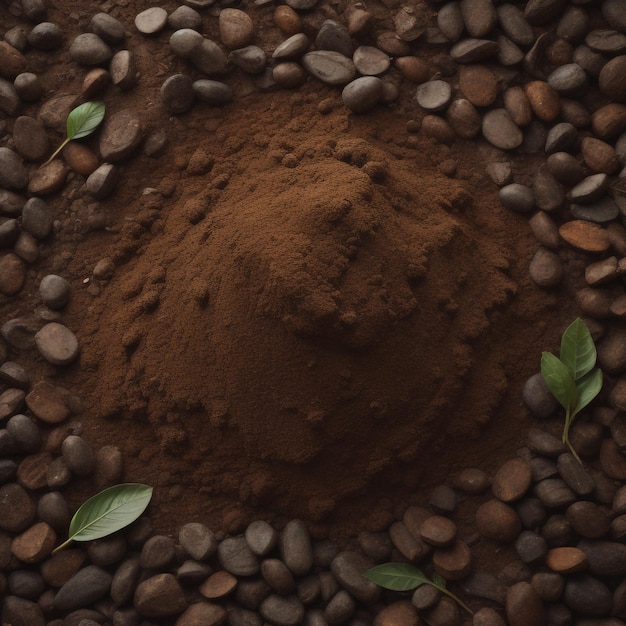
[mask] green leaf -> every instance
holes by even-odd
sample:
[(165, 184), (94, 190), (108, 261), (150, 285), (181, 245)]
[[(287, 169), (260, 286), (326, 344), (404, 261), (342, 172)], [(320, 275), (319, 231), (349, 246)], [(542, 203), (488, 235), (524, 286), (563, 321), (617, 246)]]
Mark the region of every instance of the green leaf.
[(566, 411), (572, 411), (578, 402), (578, 392), (575, 381), (566, 365), (558, 358), (554, 354), (547, 352), (543, 352), (541, 359), (541, 374), (545, 381), (551, 392), (557, 400)]
[(436, 586), (441, 589), (446, 589), (447, 583), (445, 579), (443, 577), (436, 573), (434, 573), (432, 577), (432, 582), (434, 586)]
[(584, 322), (578, 317), (563, 333), (561, 342), (560, 359), (566, 366), (574, 380), (577, 381), (587, 374), (594, 368), (596, 361), (596, 349), (590, 333)]
[(573, 415), (575, 415), (581, 411), (598, 395), (602, 388), (603, 382), (603, 377), (602, 372), (598, 367), (587, 373), (587, 374), (576, 383), (578, 390), (579, 397)]
[(386, 563), (370, 569), (363, 573), (364, 577), (384, 588), (395, 591), (407, 591), (412, 590), (424, 584), (432, 584), (423, 572), (415, 567), (404, 563)]
[(107, 536), (125, 527), (134, 521), (143, 513), (151, 499), (153, 490), (150, 486), (137, 483), (125, 483), (108, 488), (90, 498), (81, 505), (74, 515), (70, 523), (68, 539), (52, 552), (56, 552), (73, 541), (89, 541)]
[(105, 106), (104, 102), (98, 101), (91, 101), (80, 105), (71, 111), (68, 116), (66, 124), (67, 130), (67, 138), (70, 140), (82, 138), (91, 134), (103, 120), (105, 113)]

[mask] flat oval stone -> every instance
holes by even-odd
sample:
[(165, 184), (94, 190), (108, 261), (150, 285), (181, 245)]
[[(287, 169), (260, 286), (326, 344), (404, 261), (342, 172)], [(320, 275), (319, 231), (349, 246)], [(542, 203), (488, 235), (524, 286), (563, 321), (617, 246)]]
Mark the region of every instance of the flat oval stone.
[(109, 14), (100, 11), (91, 18), (90, 29), (104, 41), (112, 45), (121, 43), (125, 38), (125, 30), (124, 26), (120, 21)]
[(452, 42), (458, 41), (461, 37), (465, 29), (465, 25), (459, 2), (453, 0), (443, 5), (437, 12), (437, 25), (439, 29), (448, 40)]
[(31, 497), (25, 489), (16, 483), (10, 483), (5, 485), (0, 486), (0, 500), (3, 506), (3, 514), (0, 518), (0, 529), (14, 533), (20, 533), (30, 526), (35, 520), (36, 509)]
[(23, 261), (16, 255), (12, 253), (7, 253), (0, 256), (0, 293), (9, 296), (17, 295), (22, 289), (26, 280), (26, 267)]
[(460, 539), (456, 539), (452, 545), (448, 547), (440, 548), (435, 549), (432, 558), (433, 564), (437, 573), (447, 580), (460, 580), (466, 577), (470, 573), (472, 564), (471, 553), (468, 545)]
[(587, 87), (588, 81), (586, 72), (577, 63), (569, 63), (559, 67), (548, 76), (547, 82), (550, 87), (560, 94), (571, 96), (575, 96), (581, 94)]
[(476, 513), (476, 526), (478, 530), (484, 537), (503, 543), (509, 543), (515, 540), (521, 530), (521, 522), (514, 508), (496, 499), (492, 499), (480, 505)]
[(85, 188), (89, 194), (98, 200), (102, 200), (108, 197), (115, 190), (120, 178), (119, 170), (115, 165), (108, 163), (103, 163), (92, 172), (88, 177), (85, 183)]
[(541, 600), (531, 585), (527, 582), (520, 582), (511, 586), (507, 591), (505, 609), (510, 626), (547, 626), (548, 620), (543, 604)]
[(610, 103), (596, 110), (591, 117), (591, 123), (593, 132), (601, 139), (610, 139), (619, 135), (626, 130), (626, 105), (617, 103)]
[(512, 502), (521, 499), (531, 485), (532, 479), (532, 472), (527, 462), (520, 458), (516, 458), (506, 462), (499, 468), (494, 477), (492, 483), (492, 491), (495, 497), (504, 502)]
[(97, 35), (93, 33), (83, 33), (76, 37), (70, 46), (69, 51), (70, 57), (76, 62), (82, 65), (99, 65), (110, 61), (113, 55), (112, 51), (108, 45)]
[(452, 95), (452, 88), (448, 83), (442, 80), (434, 80), (423, 83), (417, 87), (415, 97), (419, 106), (428, 111), (433, 112), (444, 110), (450, 102)]
[(588, 561), (584, 552), (578, 548), (571, 546), (555, 547), (547, 552), (545, 561), (547, 566), (553, 571), (562, 574), (573, 574), (582, 572), (588, 570)]
[(214, 106), (221, 106), (230, 102), (233, 97), (233, 92), (229, 85), (221, 82), (205, 79), (201, 79), (194, 82), (192, 85), (193, 92), (198, 100)]
[(508, 209), (520, 213), (527, 213), (531, 211), (535, 208), (535, 201), (533, 192), (529, 187), (516, 183), (512, 183), (501, 188), (499, 192), (499, 199), (503, 206)]
[(182, 58), (190, 58), (193, 50), (201, 44), (204, 38), (200, 33), (195, 30), (187, 28), (183, 28), (175, 31), (170, 37), (169, 42), (171, 48), (176, 55)]
[(586, 177), (571, 190), (569, 195), (573, 202), (582, 204), (594, 202), (600, 199), (608, 188), (610, 181), (607, 175), (603, 173), (599, 173)]
[(557, 467), (561, 476), (568, 486), (576, 493), (582, 496), (586, 496), (591, 494), (595, 487), (593, 479), (590, 475), (574, 457), (570, 453), (560, 454), (557, 460)]
[(139, 32), (146, 35), (153, 35), (164, 29), (167, 23), (167, 11), (160, 7), (151, 7), (137, 14), (134, 21), (136, 27)]
[(277, 626), (296, 626), (302, 623), (304, 617), (305, 611), (304, 607), (297, 597), (293, 596), (281, 596), (273, 594), (264, 600), (259, 608), (259, 611), (265, 620)]
[(355, 598), (360, 602), (369, 605), (376, 603), (379, 599), (381, 595), (381, 589), (377, 585), (366, 579), (361, 575), (367, 570), (374, 566), (374, 563), (359, 553), (351, 551), (345, 551), (338, 554), (333, 560), (331, 564), (331, 570), (338, 583)]
[(537, 484), (535, 488), (535, 494), (547, 508), (559, 509), (571, 505), (576, 499), (576, 494), (567, 486), (563, 480), (559, 479), (546, 479)]
[(610, 29), (597, 29), (589, 32), (585, 38), (585, 42), (590, 49), (601, 54), (609, 53), (610, 54), (618, 54), (626, 51), (626, 34)]
[(297, 576), (304, 576), (309, 572), (313, 565), (313, 550), (309, 533), (305, 524), (300, 520), (291, 520), (284, 528), (280, 537), (279, 545), (282, 558), (289, 569)]
[(612, 246), (607, 232), (602, 226), (581, 220), (573, 220), (562, 225), (559, 229), (560, 236), (568, 243), (574, 247), (587, 252), (606, 252)]
[(471, 37), (480, 38), (489, 34), (493, 29), (497, 22), (497, 17), (496, 10), (491, 0), (461, 0), (460, 6), (464, 22), (467, 30)]
[(483, 61), (495, 55), (498, 51), (498, 43), (494, 41), (482, 39), (465, 39), (454, 45), (450, 52), (452, 59), (460, 63), (473, 63)]
[(301, 86), (307, 80), (307, 75), (303, 68), (298, 63), (292, 62), (284, 62), (276, 64), (272, 71), (272, 75), (275, 82), (279, 85), (286, 88), (295, 88)]
[(110, 74), (112, 83), (124, 91), (131, 89), (137, 84), (137, 71), (135, 62), (135, 58), (132, 52), (128, 50), (121, 50), (114, 55), (110, 64)]
[(20, 116), (15, 120), (13, 132), (13, 136), (16, 150), (23, 158), (33, 161), (37, 161), (46, 157), (49, 151), (49, 142), (42, 122), (27, 116)]
[(69, 171), (65, 164), (59, 159), (55, 159), (48, 164), (41, 167), (34, 171), (29, 181), (28, 188), (29, 193), (36, 196), (40, 196), (49, 195), (61, 190), (66, 181)]
[(203, 38), (201, 42), (190, 51), (189, 56), (196, 68), (208, 75), (222, 75), (228, 73), (228, 59), (220, 47), (212, 40)]
[(358, 72), (363, 75), (368, 76), (376, 76), (385, 72), (389, 69), (391, 61), (389, 56), (377, 48), (372, 46), (359, 46), (355, 51), (353, 55), (353, 62)]
[(28, 33), (28, 43), (34, 48), (41, 50), (54, 50), (60, 47), (63, 41), (63, 33), (60, 27), (56, 24), (49, 22), (40, 22)]
[(175, 577), (170, 573), (155, 575), (139, 584), (134, 595), (134, 605), (142, 616), (150, 618), (161, 618), (179, 614), (187, 608), (187, 602), (183, 591)]
[(529, 220), (529, 224), (534, 235), (538, 242), (545, 247), (554, 250), (558, 249), (560, 245), (560, 238), (558, 232), (558, 228), (556, 224), (546, 212), (539, 211)]
[(483, 135), (487, 141), (496, 147), (505, 150), (511, 150), (520, 146), (523, 141), (523, 135), (521, 131), (513, 121), (508, 112), (504, 109), (495, 109), (487, 112), (483, 117), (482, 130)]
[(219, 544), (217, 552), (219, 560), (223, 568), (230, 573), (236, 576), (250, 576), (256, 574), (260, 568), (257, 556), (252, 552), (243, 536), (239, 536), (225, 539)]
[(570, 209), (572, 216), (578, 220), (582, 220), (599, 224), (605, 224), (613, 221), (619, 216), (620, 212), (618, 207), (614, 200), (608, 196), (607, 196), (595, 202), (588, 204), (571, 204)]
[(602, 93), (613, 100), (620, 102), (626, 101), (626, 55), (620, 55), (608, 61), (603, 67), (598, 78), (599, 86)]
[(563, 266), (559, 257), (555, 252), (543, 248), (539, 248), (533, 257), (529, 266), (529, 274), (534, 282), (539, 286), (545, 288), (550, 288), (556, 286), (562, 281), (564, 274)]
[(174, 30), (185, 29), (190, 29), (200, 31), (202, 27), (202, 17), (198, 11), (186, 5), (181, 5), (168, 15), (168, 26)]
[(266, 68), (267, 58), (265, 52), (257, 46), (251, 45), (232, 51), (229, 55), (229, 60), (235, 65), (244, 71), (253, 74), (258, 74), (263, 72)]
[(272, 55), (272, 58), (277, 59), (289, 59), (301, 56), (303, 54), (307, 51), (310, 45), (310, 39), (303, 33), (296, 33), (284, 41), (276, 47)]
[(498, 20), (502, 29), (508, 38), (517, 45), (525, 47), (530, 47), (534, 43), (535, 37), (532, 28), (528, 22), (522, 10), (513, 4), (507, 3), (497, 7), (497, 12)]
[(92, 449), (82, 437), (75, 435), (70, 435), (63, 441), (62, 448), (62, 455), (69, 469), (75, 474), (79, 476), (88, 476), (95, 470), (96, 464), (96, 458)]
[(356, 113), (365, 113), (374, 107), (380, 100), (383, 94), (383, 82), (378, 78), (374, 76), (362, 76), (352, 81), (343, 88), (342, 95), (342, 99), (346, 107)]
[(524, 85), (524, 89), (535, 115), (541, 120), (547, 122), (555, 120), (558, 116), (560, 112), (560, 102), (559, 97), (555, 90), (546, 82), (542, 81), (533, 81)]
[(350, 82), (354, 77), (356, 73), (356, 69), (352, 60), (339, 53), (332, 51), (319, 50), (307, 53), (303, 56), (302, 61), (304, 67), (309, 73), (322, 82), (332, 85), (344, 85)]
[(472, 139), (480, 133), (482, 122), (480, 115), (472, 104), (467, 99), (457, 99), (452, 102), (446, 112), (446, 119), (456, 134), (460, 137), (466, 139)]
[(609, 588), (602, 582), (594, 577), (583, 574), (568, 577), (563, 596), (563, 601), (570, 609), (578, 614), (592, 616), (606, 616), (610, 613), (613, 602), (613, 595)]
[(38, 349), (41, 354), (46, 360), (55, 365), (67, 365), (73, 362), (77, 358), (79, 350), (77, 337), (66, 327), (56, 322), (52, 322), (45, 325), (35, 336), (35, 342)]
[(56, 534), (52, 528), (46, 522), (38, 522), (14, 538), (11, 544), (11, 551), (16, 558), (25, 563), (33, 564), (41, 562), (50, 555), (55, 545), (57, 539)]
[(566, 518), (574, 530), (580, 535), (588, 539), (599, 539), (608, 534), (610, 521), (608, 515), (595, 503), (588, 501), (578, 501), (569, 506), (566, 512)]
[(289, 37), (302, 31), (302, 21), (298, 13), (290, 7), (286, 5), (278, 5), (274, 11), (273, 18), (278, 28)]
[(105, 119), (100, 135), (99, 146), (100, 154), (103, 160), (112, 163), (125, 159), (131, 156), (139, 146), (143, 138), (143, 128), (139, 117), (131, 109), (127, 109), (118, 112)]

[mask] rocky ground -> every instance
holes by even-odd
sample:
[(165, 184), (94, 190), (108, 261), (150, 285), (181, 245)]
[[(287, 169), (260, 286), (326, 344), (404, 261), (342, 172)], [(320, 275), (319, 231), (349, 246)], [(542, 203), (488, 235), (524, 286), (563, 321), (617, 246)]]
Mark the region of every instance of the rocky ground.
[[(316, 0), (245, 4), (196, 0), (159, 7), (21, 0), (0, 5), (0, 304), (0, 544), (2, 623), (16, 626), (113, 624), (379, 626), (475, 624), (618, 626), (626, 623), (626, 427), (626, 351), (624, 274), (626, 251), (626, 1), (537, 0), (505, 4), (484, 0), (438, 3), (323, 3)], [(196, 334), (182, 335), (176, 317), (196, 326), (229, 279), (258, 306), (251, 317), (275, 319), (291, 341), (338, 345), (355, 352), (323, 384), (346, 405), (354, 400), (359, 420), (344, 414), (352, 437), (336, 433), (308, 394), (303, 429), (290, 432), (303, 406), (300, 397), (278, 397), (289, 420), (233, 438), (218, 439), (238, 418), (236, 403), (203, 405), (192, 394), (207, 391), (193, 380)], [(562, 414), (537, 372), (541, 350), (553, 350), (563, 328), (580, 313), (592, 331), (606, 383), (600, 397), (572, 426), (571, 441), (584, 463), (579, 464), (561, 443)], [(126, 480), (154, 484), (155, 496), (149, 514), (119, 534), (52, 554), (79, 503), (95, 491)], [(400, 413), (422, 407), (422, 395), (401, 405), (366, 394), (377, 383), (357, 369), (384, 336), (407, 371), (425, 354), (445, 372), (427, 383), (447, 390), (420, 431)], [(389, 561), (409, 562), (444, 578), (474, 615), (427, 584), (406, 595), (384, 591), (361, 576), (367, 568)], [(107, 105), (104, 123), (90, 138), (68, 144), (61, 156), (42, 166), (64, 137), (66, 117), (79, 102), (102, 99)], [(203, 283), (201, 268), (217, 257), (185, 257), (190, 241), (199, 250), (215, 231), (222, 234), (236, 257), (218, 256), (225, 273)], [(417, 336), (392, 334), (427, 305), (419, 297), (437, 304), (426, 312), (433, 341), (417, 356), (401, 350)], [(355, 274), (367, 291), (339, 285), (336, 276), (372, 252), (365, 243), (380, 231), (389, 249), (375, 250), (385, 261)], [(277, 221), (258, 207), (298, 206), (298, 195), (314, 206), (310, 224)], [(398, 231), (430, 244), (422, 257), (399, 245)], [(187, 418), (202, 410), (213, 443), (205, 443)], [(450, 361), (436, 359), (442, 337), (455, 337)], [(411, 217), (397, 223), (368, 209), (373, 204)], [(273, 257), (249, 253), (272, 247), (282, 227), (286, 234)], [(254, 326), (246, 329), (246, 359), (254, 360)], [(385, 435), (386, 430), (421, 440), (421, 448)], [(229, 234), (233, 204), (246, 221)], [(174, 336), (176, 344), (159, 342), (146, 326)], [(264, 283), (254, 272), (264, 264), (277, 271)], [(270, 326), (270, 340), (284, 348), (286, 340)], [(325, 248), (336, 232), (347, 238), (329, 251)], [(342, 462), (337, 466), (319, 451), (325, 446)], [(226, 274), (230, 262), (246, 268), (241, 274)], [(244, 205), (248, 194), (261, 199), (250, 211)], [(297, 369), (284, 350), (271, 354)], [(177, 257), (185, 260), (185, 273), (175, 275)], [(362, 212), (343, 230), (352, 207)], [(370, 415), (363, 413), (357, 398), (365, 397)], [(220, 346), (236, 353), (236, 338)], [(372, 267), (383, 275), (369, 285)], [(191, 365), (174, 351), (191, 353)]]

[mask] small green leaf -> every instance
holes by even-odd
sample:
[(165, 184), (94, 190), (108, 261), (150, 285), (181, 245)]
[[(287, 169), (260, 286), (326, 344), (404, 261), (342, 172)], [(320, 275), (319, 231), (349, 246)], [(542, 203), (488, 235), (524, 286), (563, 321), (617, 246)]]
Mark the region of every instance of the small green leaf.
[(91, 134), (103, 120), (105, 113), (105, 106), (104, 102), (98, 101), (91, 101), (80, 105), (71, 111), (68, 116), (66, 124), (67, 130), (67, 138), (70, 140), (82, 138)]
[(567, 368), (575, 381), (577, 381), (587, 374), (594, 368), (597, 356), (595, 346), (589, 330), (583, 321), (578, 317), (564, 332), (562, 336), (560, 354), (560, 359)]
[(434, 585), (441, 589), (446, 589), (446, 587), (447, 583), (445, 579), (435, 572), (432, 577), (432, 581)]
[(56, 548), (55, 552), (67, 545), (72, 541), (89, 541), (107, 536), (125, 527), (133, 522), (144, 512), (152, 496), (152, 487), (137, 483), (125, 483), (108, 488), (90, 498), (81, 505), (72, 518), (69, 529), (69, 536), (66, 542)]
[(566, 411), (573, 410), (578, 401), (578, 392), (575, 381), (566, 365), (558, 358), (554, 354), (547, 352), (543, 352), (541, 359), (541, 374), (551, 392), (557, 400)]
[(415, 567), (404, 563), (386, 563), (370, 569), (363, 573), (364, 577), (384, 588), (395, 591), (407, 591), (412, 590), (424, 584), (431, 584), (431, 582), (422, 571)]
[(573, 415), (575, 415), (581, 411), (598, 395), (602, 388), (603, 382), (603, 377), (602, 372), (598, 367), (587, 373), (587, 374), (576, 383), (578, 390), (579, 397)]

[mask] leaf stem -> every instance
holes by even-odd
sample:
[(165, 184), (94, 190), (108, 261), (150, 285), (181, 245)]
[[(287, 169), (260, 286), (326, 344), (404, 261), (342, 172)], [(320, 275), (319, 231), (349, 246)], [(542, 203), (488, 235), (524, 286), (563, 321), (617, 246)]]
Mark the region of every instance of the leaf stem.
[(72, 543), (72, 538), (68, 538), (67, 540), (52, 550), (51, 554), (53, 555), (60, 551)]
[(566, 412), (565, 423), (563, 431), (562, 442), (567, 446), (570, 451), (572, 455), (581, 466), (583, 465), (582, 461), (573, 447), (569, 439), (569, 431), (572, 419), (571, 411), (570, 411), (569, 406)]
[(68, 136), (61, 144), (57, 149), (46, 162), (41, 165), (39, 169), (40, 169), (46, 166), (54, 160), (54, 159), (71, 140)]
[(437, 588), (437, 589), (449, 597), (471, 615), (474, 615), (474, 612), (457, 596), (447, 589), (438, 585), (434, 584), (432, 585)]

